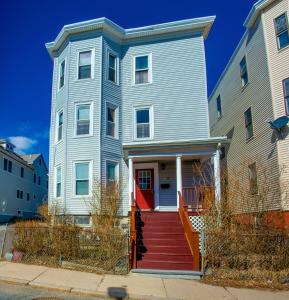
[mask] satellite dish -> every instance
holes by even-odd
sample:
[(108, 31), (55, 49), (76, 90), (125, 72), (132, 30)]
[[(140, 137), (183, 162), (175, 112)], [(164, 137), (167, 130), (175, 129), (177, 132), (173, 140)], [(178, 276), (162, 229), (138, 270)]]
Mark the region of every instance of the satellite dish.
[(268, 121), (268, 124), (269, 122), (271, 128), (273, 129), (277, 129), (278, 131), (287, 125), (289, 121), (289, 117), (287, 116), (284, 116), (280, 117), (273, 121)]

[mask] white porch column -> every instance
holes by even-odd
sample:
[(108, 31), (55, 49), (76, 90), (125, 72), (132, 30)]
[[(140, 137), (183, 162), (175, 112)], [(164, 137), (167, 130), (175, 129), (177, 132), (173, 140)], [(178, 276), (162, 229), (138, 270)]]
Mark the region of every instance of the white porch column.
[(221, 182), (220, 165), (220, 153), (219, 149), (217, 149), (214, 155), (214, 181), (215, 199), (215, 203), (218, 204), (219, 204), (221, 196)]
[(179, 199), (178, 192), (180, 191), (182, 194), (182, 158), (181, 156), (177, 156), (176, 159), (176, 178), (177, 194), (177, 206), (179, 209)]
[[(130, 202), (131, 202), (131, 193), (135, 192), (134, 191), (134, 184), (133, 167), (133, 159), (131, 158), (128, 159), (129, 176), (129, 186), (128, 188), (129, 192), (129, 196)], [(131, 203), (129, 203), (131, 204), (133, 203)]]

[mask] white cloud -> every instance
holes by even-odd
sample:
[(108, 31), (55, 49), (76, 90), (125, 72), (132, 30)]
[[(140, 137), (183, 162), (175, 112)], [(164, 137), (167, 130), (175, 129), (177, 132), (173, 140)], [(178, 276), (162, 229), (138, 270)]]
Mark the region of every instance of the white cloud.
[(34, 145), (38, 144), (37, 140), (28, 138), (29, 137), (21, 136), (14, 136), (8, 138), (11, 143), (15, 145), (15, 151), (21, 154), (25, 154), (27, 150), (32, 150)]

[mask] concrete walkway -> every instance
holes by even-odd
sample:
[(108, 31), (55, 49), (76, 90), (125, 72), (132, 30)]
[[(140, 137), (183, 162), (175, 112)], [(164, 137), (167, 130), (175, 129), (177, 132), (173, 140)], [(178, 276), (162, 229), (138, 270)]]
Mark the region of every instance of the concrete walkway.
[(271, 299), (278, 300), (289, 299), (289, 292), (274, 292), (258, 290), (246, 289), (225, 288), (207, 285), (201, 283), (195, 280), (171, 279), (165, 279), (132, 274), (126, 276), (108, 275), (102, 275), (62, 269), (57, 269), (40, 266), (28, 265), (16, 263), (0, 262), (0, 280), (3, 281), (29, 285), (33, 287), (39, 287), (49, 289), (54, 289), (73, 293), (94, 295), (100, 297), (108, 297), (109, 295), (122, 294), (122, 297), (141, 299), (203, 299), (201, 300), (212, 299), (216, 300), (221, 299), (264, 300)]

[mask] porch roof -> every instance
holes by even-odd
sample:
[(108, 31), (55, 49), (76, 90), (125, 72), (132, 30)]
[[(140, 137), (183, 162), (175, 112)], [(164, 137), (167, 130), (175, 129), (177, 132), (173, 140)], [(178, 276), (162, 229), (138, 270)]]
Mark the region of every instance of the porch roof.
[[(184, 150), (184, 154), (187, 155), (193, 154), (192, 152), (188, 151), (189, 147), (196, 146), (210, 146), (211, 151), (207, 151), (207, 153), (203, 151), (195, 154), (207, 154), (218, 147), (221, 144), (227, 143), (230, 141), (225, 137), (212, 137), (205, 139), (183, 140), (182, 139), (178, 140), (152, 141), (154, 140), (148, 141), (149, 140), (143, 141), (137, 141), (129, 143), (123, 143), (124, 155), (125, 157), (132, 156), (137, 156), (141, 155), (142, 156), (146, 154), (144, 151), (149, 151), (146, 155), (153, 156), (162, 156), (166, 151), (172, 157), (175, 150), (175, 154), (183, 154), (180, 150)], [(155, 153), (149, 152), (152, 150), (158, 151)], [(163, 152), (157, 152), (161, 150)]]

